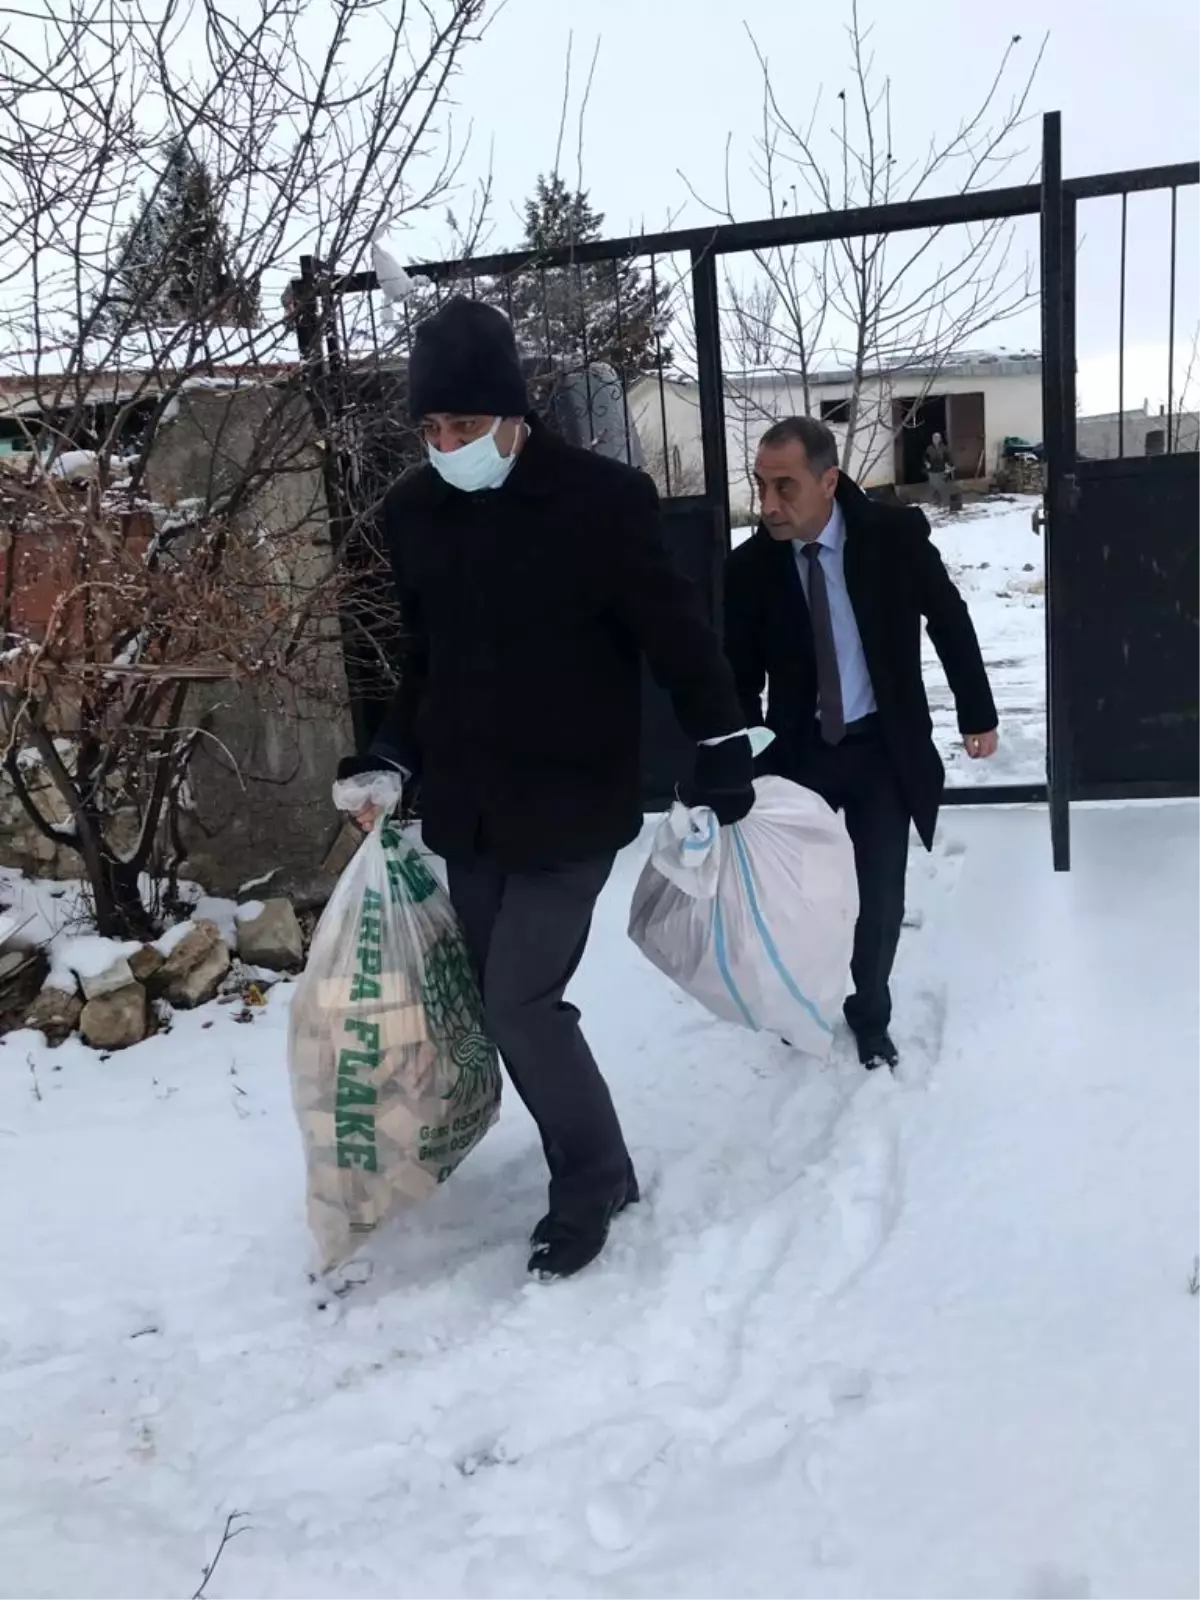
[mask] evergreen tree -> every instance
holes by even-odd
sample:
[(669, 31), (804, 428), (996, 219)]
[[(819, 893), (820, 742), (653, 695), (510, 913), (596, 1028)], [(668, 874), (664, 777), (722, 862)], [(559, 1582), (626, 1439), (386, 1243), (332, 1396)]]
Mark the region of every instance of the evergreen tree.
[(139, 196), (139, 213), (119, 243), (118, 263), (105, 296), (104, 320), (109, 327), (173, 326), (184, 323), (248, 327), (258, 322), (260, 310), (258, 288), (240, 278), (232, 263), (227, 230), (214, 197), (210, 174), (181, 139), (170, 146), (162, 176), (151, 196)]
[[(509, 286), (512, 319), (521, 343), (540, 352), (548, 368), (576, 368), (587, 362), (608, 362), (628, 380), (669, 363), (670, 351), (659, 343), (670, 320), (663, 295), (656, 306), (654, 285), (635, 261), (627, 259), (540, 270), (535, 267), (516, 274)], [(538, 176), (535, 192), (525, 206), (525, 247), (539, 251), (557, 250), (601, 238), (604, 217), (591, 206), (586, 191), (571, 191), (557, 174)]]

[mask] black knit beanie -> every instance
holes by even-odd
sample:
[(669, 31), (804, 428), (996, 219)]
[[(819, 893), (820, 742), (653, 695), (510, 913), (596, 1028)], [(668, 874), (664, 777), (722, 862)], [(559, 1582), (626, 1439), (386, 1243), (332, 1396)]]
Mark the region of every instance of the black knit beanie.
[(529, 411), (526, 386), (511, 324), (501, 310), (457, 295), (446, 302), (435, 314), (419, 324), (414, 337), (409, 366), (409, 409), (414, 420), (433, 413), (479, 414), (504, 417), (523, 416)]

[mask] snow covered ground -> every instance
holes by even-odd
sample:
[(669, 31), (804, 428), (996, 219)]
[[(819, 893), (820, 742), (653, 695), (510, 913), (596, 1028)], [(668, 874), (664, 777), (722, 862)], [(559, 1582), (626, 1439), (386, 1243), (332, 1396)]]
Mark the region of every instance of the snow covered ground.
[(971, 761), (963, 751), (952, 699), (935, 653), (926, 636), (923, 654), (936, 742), (945, 762), (949, 785), (1040, 783), (1045, 781), (1046, 669), (1045, 665), (1044, 540), (1032, 530), (1032, 514), (1041, 497), (1018, 496), (970, 504), (954, 515), (935, 510), (931, 515), (933, 538), (969, 606), (988, 668), (1000, 717), (1001, 745), (996, 757), (986, 762)]
[(307, 1282), (302, 1163), (283, 1064), (287, 985), (247, 1024), (219, 1005), (178, 1018), (174, 1032), (112, 1059), (14, 1034), (0, 1050), (0, 1587), (3, 1596), (190, 1595), (231, 1511), (247, 1518), (208, 1586), (209, 1596), (1190, 1596), (1197, 1591), (1197, 1202), (1197, 812), (1188, 804), (1076, 812), (1074, 873), (1051, 874), (1046, 816), (1037, 810), (950, 813), (933, 856), (913, 855), (910, 918), (897, 980), (901, 1076), (865, 1076), (842, 1039), (824, 1068), (771, 1041), (710, 1020), (637, 957), (623, 930), (644, 841), (623, 856), (576, 990), (624, 1116), (647, 1197), (617, 1224), (604, 1260), (577, 1281), (544, 1287), (525, 1280), (525, 1233), (541, 1207), (543, 1166), (532, 1128), (512, 1096), (498, 1128), (430, 1204), (371, 1241), (369, 1280), (321, 1311)]
[[(368, 1281), (322, 1310), (307, 1280), (302, 1165), (284, 1069), (285, 985), (250, 1023), (219, 1006), (178, 1018), (173, 1034), (104, 1062), (76, 1043), (50, 1051), (33, 1035), (9, 1036), (0, 1056), (0, 1595), (191, 1593), (231, 1511), (247, 1517), (207, 1590), (222, 1595), (1162, 1596), (1197, 1593), (1196, 1163), (1196, 811), (1188, 805), (1076, 812), (1074, 874), (1053, 877), (1041, 812), (949, 813), (934, 856), (913, 855), (910, 922), (897, 981), (900, 1078), (865, 1078), (842, 1039), (827, 1067), (709, 1019), (641, 962), (623, 933), (643, 843), (626, 854), (605, 897), (577, 994), (623, 1111), (647, 1195), (595, 1271), (569, 1285), (534, 1287), (524, 1279), (525, 1231), (540, 1211), (543, 1177), (533, 1129), (511, 1095), (502, 1124), (436, 1199), (371, 1243)], [(1038, 781), (1044, 774), (1042, 551), (1024, 498), (935, 519), (935, 538), (971, 606), (1001, 707), (1002, 754), (987, 766), (966, 761), (935, 656), (926, 652), (937, 734), (953, 783)], [(36, 937), (77, 925), (69, 889), (26, 894)]]

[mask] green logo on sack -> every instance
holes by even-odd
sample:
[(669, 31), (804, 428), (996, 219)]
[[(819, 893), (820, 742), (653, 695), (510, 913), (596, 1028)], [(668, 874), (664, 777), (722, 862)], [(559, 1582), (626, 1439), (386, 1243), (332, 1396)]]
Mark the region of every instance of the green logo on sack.
[(381, 948), (383, 899), (376, 890), (366, 889), (361, 899), (354, 970), (350, 998), (352, 1002), (377, 1001), (381, 996), (382, 953)]
[(386, 867), (391, 898), (394, 904), (421, 904), (437, 892), (438, 884), (417, 851), (406, 843), (398, 832), (385, 826), (381, 833), (381, 841), (388, 852)]
[(340, 1168), (355, 1168), (372, 1172), (377, 1170), (375, 1115), (376, 1087), (361, 1076), (378, 1070), (380, 1063), (380, 1032), (378, 1024), (359, 1018), (347, 1017), (342, 1030), (356, 1042), (341, 1049), (338, 1056), (335, 1125), (337, 1163)]
[[(378, 1090), (369, 1078), (381, 1065), (380, 1025), (352, 1015), (343, 1020), (342, 1030), (353, 1042), (338, 1050), (335, 1122), (337, 1166), (373, 1172), (377, 1170), (375, 1111)], [(375, 1001), (381, 997), (383, 900), (378, 891), (366, 889), (361, 900), (350, 998), (352, 1002)]]
[(454, 1086), (445, 1098), (459, 1105), (483, 1095), (496, 1095), (499, 1090), (499, 1067), (495, 1049), (481, 1029), (482, 1007), (478, 988), (461, 935), (454, 931), (443, 934), (427, 951), (422, 986), (422, 999), (433, 1040), (451, 1057), (459, 1071)]

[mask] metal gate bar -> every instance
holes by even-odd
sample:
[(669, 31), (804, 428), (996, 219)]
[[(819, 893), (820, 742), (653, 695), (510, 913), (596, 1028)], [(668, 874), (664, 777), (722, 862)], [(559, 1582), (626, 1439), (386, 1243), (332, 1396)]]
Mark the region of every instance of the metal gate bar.
[(1045, 543), (1046, 579), (1045, 612), (1047, 697), (1047, 781), (1054, 870), (1067, 871), (1070, 866), (1070, 739), (1065, 656), (1065, 621), (1069, 604), (1064, 538), (1070, 496), (1074, 487), (1074, 451), (1068, 452), (1065, 425), (1068, 403), (1067, 358), (1065, 326), (1067, 273), (1073, 274), (1074, 240), (1067, 238), (1061, 163), (1061, 113), (1053, 112), (1044, 117), (1041, 232), (1042, 282), (1043, 439), (1047, 474)]

